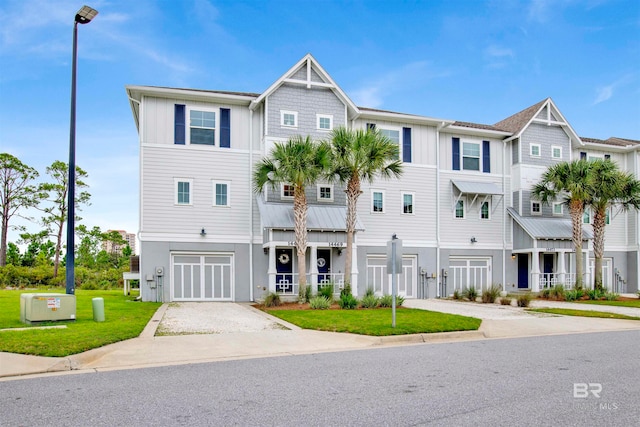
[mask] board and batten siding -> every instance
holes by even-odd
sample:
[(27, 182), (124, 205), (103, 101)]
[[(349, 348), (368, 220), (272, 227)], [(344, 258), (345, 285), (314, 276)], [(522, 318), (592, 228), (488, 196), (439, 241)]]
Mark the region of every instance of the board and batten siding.
[(441, 171), (453, 171), (453, 138), (459, 138), (460, 144), (460, 154), (462, 154), (462, 143), (469, 142), (479, 144), (481, 149), (480, 158), (480, 171), (470, 171), (462, 169), (462, 160), (460, 160), (460, 170), (455, 170), (455, 173), (460, 174), (459, 179), (464, 180), (463, 175), (470, 174), (485, 173), (483, 170), (483, 141), (489, 141), (490, 161), (490, 174), (503, 174), (505, 170), (505, 165), (504, 156), (510, 154), (508, 150), (503, 154), (503, 142), (500, 140), (495, 140), (488, 137), (463, 135), (447, 132), (441, 132), (440, 137), (440, 167)]
[[(247, 173), (248, 153), (226, 152), (222, 150), (210, 150), (191, 147), (175, 147), (143, 146), (141, 152), (143, 161), (142, 214), (141, 233), (162, 233), (198, 235), (203, 226), (209, 235), (239, 235), (248, 236), (249, 213), (250, 178)], [(193, 187), (191, 191), (192, 205), (180, 206), (175, 204), (175, 178), (184, 178), (193, 180)], [(213, 206), (213, 187), (212, 180), (230, 181), (230, 207), (221, 207)]]

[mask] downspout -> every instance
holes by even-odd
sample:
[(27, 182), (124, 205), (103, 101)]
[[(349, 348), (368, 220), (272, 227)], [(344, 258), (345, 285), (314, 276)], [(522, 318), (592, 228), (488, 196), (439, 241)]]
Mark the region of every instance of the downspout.
[[(436, 276), (440, 278), (440, 282), (444, 280), (441, 273), (440, 248), (441, 244), (440, 231), (440, 198), (441, 194), (440, 181), (440, 130), (445, 127), (445, 123), (443, 122), (436, 127)], [(444, 297), (441, 294), (442, 283), (435, 283), (437, 287), (436, 292), (436, 298)]]
[(507, 224), (506, 207), (506, 196), (507, 198), (506, 189), (506, 174), (508, 162), (506, 157), (507, 151), (507, 144), (505, 140), (503, 143), (503, 156), (502, 185), (503, 196), (502, 200), (503, 206), (503, 225), (502, 229), (503, 239), (502, 276), (503, 291), (506, 291), (506, 261), (507, 263), (506, 254), (506, 228)]
[(253, 193), (251, 188), (253, 157), (253, 109), (249, 109), (250, 114), (249, 131), (249, 198), (249, 225), (250, 231), (249, 238), (249, 277), (250, 293), (249, 297), (250, 301), (254, 302), (254, 282), (253, 251), (254, 232), (253, 225)]

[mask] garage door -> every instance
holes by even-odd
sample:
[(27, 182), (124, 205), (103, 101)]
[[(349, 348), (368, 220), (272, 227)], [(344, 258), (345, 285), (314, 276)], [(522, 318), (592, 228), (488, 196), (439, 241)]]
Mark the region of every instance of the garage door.
[(171, 301), (233, 301), (233, 254), (224, 253), (195, 254), (172, 254), (172, 268)]
[(473, 287), (480, 292), (489, 288), (491, 283), (490, 279), (491, 275), (491, 258), (481, 257), (450, 257), (449, 262), (449, 279), (453, 285), (453, 290), (463, 291), (467, 288)]
[[(372, 287), (377, 295), (392, 294), (391, 283), (391, 274), (387, 274), (387, 269), (386, 267), (387, 261), (385, 256), (367, 256), (367, 286)], [(398, 277), (397, 289), (398, 295), (408, 298), (415, 298), (417, 286), (416, 256), (406, 255), (402, 259), (402, 273)]]

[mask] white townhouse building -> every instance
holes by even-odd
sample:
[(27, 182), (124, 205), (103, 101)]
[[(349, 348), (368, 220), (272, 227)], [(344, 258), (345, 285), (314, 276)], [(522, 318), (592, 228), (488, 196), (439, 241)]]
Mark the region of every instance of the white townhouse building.
[[(501, 285), (506, 291), (533, 290), (558, 283), (569, 284), (575, 279), (576, 256), (571, 239), (571, 223), (566, 207), (559, 202), (547, 207), (531, 199), (529, 191), (549, 165), (578, 158), (609, 158), (638, 177), (640, 170), (640, 141), (617, 138), (602, 140), (579, 137), (550, 97), (491, 126), (356, 106), (310, 53), (288, 70), (262, 94), (128, 85), (126, 89), (140, 138), (140, 272), (143, 301), (252, 301), (261, 299), (268, 291), (298, 295), (291, 186), (283, 185), (276, 191), (254, 192), (252, 178), (256, 162), (269, 153), (274, 144), (298, 134), (324, 140), (338, 125), (356, 129), (376, 128), (398, 144), (404, 170), (402, 178), (365, 183), (358, 204), (358, 221), (353, 250), (352, 282), (354, 294), (363, 294), (369, 286), (379, 293), (390, 293), (390, 282), (386, 267), (386, 244), (394, 232), (403, 242), (403, 266), (398, 293), (407, 298), (430, 298), (450, 295), (456, 289)], [(345, 193), (338, 185), (321, 182), (307, 190), (309, 243), (307, 254), (308, 280), (315, 287), (324, 283), (344, 284), (345, 241)], [(640, 218), (636, 212), (612, 209), (607, 220), (604, 284), (615, 291), (636, 292), (640, 266)], [(589, 283), (593, 264), (591, 217), (586, 212), (582, 258)]]

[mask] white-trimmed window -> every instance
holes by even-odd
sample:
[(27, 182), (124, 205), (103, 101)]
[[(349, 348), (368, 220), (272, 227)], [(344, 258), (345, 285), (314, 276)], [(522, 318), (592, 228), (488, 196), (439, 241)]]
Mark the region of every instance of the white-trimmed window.
[(372, 190), (371, 193), (372, 200), (372, 204), (371, 209), (372, 213), (384, 213), (384, 192), (380, 190)]
[(324, 184), (318, 184), (317, 187), (317, 200), (321, 202), (331, 202), (334, 200), (333, 193), (333, 187), (332, 185)]
[(230, 181), (212, 181), (213, 191), (213, 206), (224, 207), (230, 206)]
[(298, 113), (294, 111), (289, 111), (281, 110), (281, 126), (290, 127), (298, 127)]
[(611, 208), (607, 208), (605, 214), (605, 224), (608, 225), (610, 224), (611, 214), (610, 216)]
[(193, 179), (187, 178), (174, 178), (174, 192), (175, 196), (174, 203), (177, 205), (192, 205), (193, 203), (192, 197)]
[(563, 209), (563, 204), (561, 203), (553, 203), (553, 215), (557, 216), (561, 216), (564, 214)]
[(531, 215), (541, 215), (542, 213), (541, 203), (539, 202), (531, 201)]
[(531, 143), (530, 146), (530, 156), (535, 157), (541, 157), (541, 145), (539, 144), (535, 144)]
[(470, 142), (462, 142), (462, 169), (467, 170), (480, 171), (481, 146), (480, 143)]
[(552, 154), (552, 159), (557, 160), (561, 160), (562, 158), (562, 147), (558, 146), (552, 146), (551, 150)]
[(388, 138), (390, 141), (398, 146), (398, 158), (402, 158), (401, 130), (401, 128), (392, 128), (386, 127), (388, 128), (379, 128), (379, 133), (384, 136)]
[(321, 130), (325, 130), (328, 131), (333, 129), (333, 117), (334, 116), (330, 115), (316, 114), (317, 120), (317, 129)]
[(464, 219), (465, 217), (465, 204), (463, 199), (459, 199), (456, 203), (454, 211), (454, 217), (458, 219)]
[(486, 220), (490, 219), (490, 204), (488, 200), (483, 202), (482, 203), (480, 207), (480, 219)]
[(189, 109), (189, 143), (193, 145), (204, 145), (215, 146), (216, 115), (216, 112), (212, 111), (193, 109)]
[(281, 199), (293, 199), (294, 197), (294, 186), (291, 184), (281, 184)]
[(585, 209), (583, 213), (583, 223), (586, 224), (591, 224), (592, 221), (592, 217), (590, 208), (585, 208)]
[(414, 214), (414, 193), (404, 192), (401, 193), (402, 201), (402, 213), (405, 214)]

